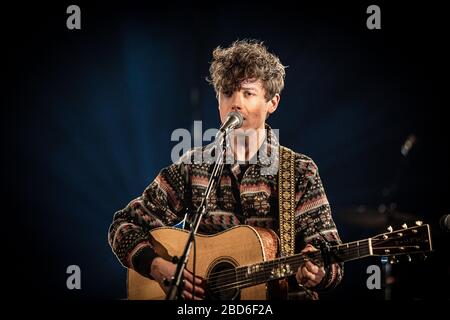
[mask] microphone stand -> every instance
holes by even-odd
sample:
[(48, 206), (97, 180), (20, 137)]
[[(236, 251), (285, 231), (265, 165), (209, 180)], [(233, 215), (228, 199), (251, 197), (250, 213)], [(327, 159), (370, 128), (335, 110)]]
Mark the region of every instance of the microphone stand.
[(182, 254), (180, 258), (176, 257), (173, 258), (173, 262), (177, 264), (176, 272), (172, 279), (171, 286), (165, 300), (173, 300), (180, 299), (183, 291), (183, 283), (182, 281), (184, 269), (186, 268), (187, 262), (192, 246), (193, 241), (203, 216), (207, 215), (207, 202), (211, 192), (215, 188), (222, 173), (223, 167), (223, 159), (224, 151), (223, 144), (225, 136), (228, 130), (223, 131), (219, 131), (216, 140), (218, 143), (215, 149), (216, 155), (216, 159), (211, 176), (208, 183), (205, 194), (199, 207), (198, 208), (193, 221), (190, 225), (191, 227), (189, 235)]

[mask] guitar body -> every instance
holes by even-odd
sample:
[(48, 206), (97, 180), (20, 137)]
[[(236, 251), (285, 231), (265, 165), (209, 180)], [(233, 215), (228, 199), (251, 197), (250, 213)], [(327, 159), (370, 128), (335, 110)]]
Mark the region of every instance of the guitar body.
[[(276, 256), (278, 245), (277, 235), (272, 230), (247, 226), (234, 227), (220, 233), (212, 235), (196, 235), (196, 276), (207, 279), (211, 273), (216, 274), (238, 266), (250, 265), (264, 261), (273, 260)], [(171, 261), (172, 257), (181, 255), (189, 235), (188, 231), (171, 227), (162, 227), (150, 231), (151, 242), (159, 256)], [(165, 293), (157, 282), (142, 276), (130, 268), (128, 274), (128, 298), (132, 300), (160, 300), (165, 299)], [(224, 300), (265, 300), (269, 298), (268, 283), (263, 283), (233, 291), (225, 290), (223, 294), (217, 294), (213, 299)], [(194, 248), (193, 246), (188, 260), (187, 269), (192, 272), (194, 259), (193, 254)], [(277, 281), (272, 281), (272, 287)]]

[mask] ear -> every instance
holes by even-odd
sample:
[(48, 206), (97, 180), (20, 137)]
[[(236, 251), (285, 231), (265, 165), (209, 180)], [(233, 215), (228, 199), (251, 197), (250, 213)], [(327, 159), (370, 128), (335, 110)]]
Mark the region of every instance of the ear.
[(280, 94), (277, 93), (267, 102), (268, 106), (268, 110), (267, 110), (269, 114), (272, 114), (277, 108), (280, 101)]

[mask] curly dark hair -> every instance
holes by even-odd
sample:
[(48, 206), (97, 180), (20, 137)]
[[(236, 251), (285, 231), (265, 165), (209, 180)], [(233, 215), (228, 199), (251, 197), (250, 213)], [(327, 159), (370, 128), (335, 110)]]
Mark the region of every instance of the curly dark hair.
[(282, 65), (278, 57), (268, 51), (262, 41), (245, 39), (236, 41), (228, 48), (217, 47), (213, 52), (213, 60), (210, 66), (210, 78), (206, 78), (208, 82), (213, 85), (217, 95), (221, 92), (227, 93), (231, 93), (240, 88), (242, 81), (252, 79), (262, 81), (265, 92), (265, 97), (268, 102), (275, 94), (280, 93), (284, 87), (285, 69), (286, 67)]

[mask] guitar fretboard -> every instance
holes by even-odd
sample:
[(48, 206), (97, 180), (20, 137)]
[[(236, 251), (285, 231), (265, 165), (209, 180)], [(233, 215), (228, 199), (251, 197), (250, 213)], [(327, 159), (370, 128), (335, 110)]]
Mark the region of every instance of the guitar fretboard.
[[(269, 281), (284, 278), (295, 274), (300, 266), (310, 259), (317, 264), (322, 260), (322, 254), (320, 250), (312, 253), (301, 253), (287, 257), (283, 257), (273, 260), (245, 266), (240, 266), (232, 270), (221, 273), (220, 278), (214, 280), (214, 286), (210, 289), (224, 290), (249, 287)], [(329, 247), (328, 258), (330, 263), (337, 262), (344, 262), (372, 255), (371, 238), (333, 246)], [(213, 278), (215, 275), (211, 275)]]

